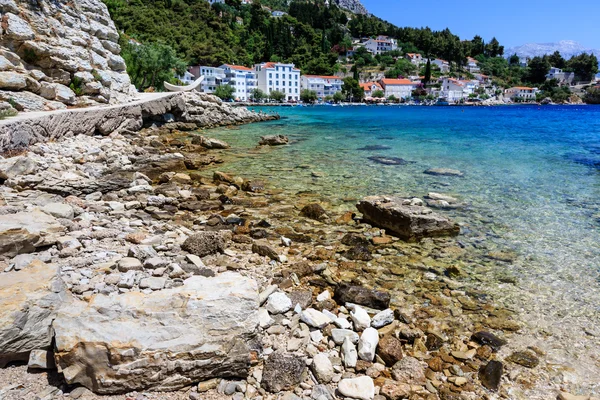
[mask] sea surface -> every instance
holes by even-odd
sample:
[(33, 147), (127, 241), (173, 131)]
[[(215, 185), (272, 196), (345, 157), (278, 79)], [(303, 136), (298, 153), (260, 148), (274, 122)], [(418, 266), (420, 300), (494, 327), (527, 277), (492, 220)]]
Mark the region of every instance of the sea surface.
[[(422, 197), (429, 192), (449, 194), (458, 198), (467, 206), (457, 210), (441, 211), (462, 223), (462, 233), (457, 240), (513, 256), (498, 262), (496, 270), (483, 272), (480, 280), (496, 301), (514, 310), (527, 327), (521, 334), (522, 345), (537, 346), (546, 352), (545, 362), (557, 365), (553, 380), (556, 385), (564, 385), (581, 393), (600, 393), (600, 226), (600, 106), (520, 106), (498, 107), (315, 106), (262, 108), (256, 110), (281, 114), (281, 120), (229, 129), (211, 130), (210, 135), (229, 142), (233, 148), (228, 152), (225, 170), (245, 177), (264, 178), (270, 185), (293, 194), (312, 192), (327, 198), (336, 210), (353, 209), (356, 199), (366, 195), (389, 194)], [(256, 148), (259, 136), (283, 133), (290, 138), (290, 145), (273, 148)], [(428, 168), (450, 168), (463, 171), (464, 177), (443, 177), (423, 174)], [(371, 157), (396, 158), (398, 165), (383, 165)], [(497, 279), (509, 275), (511, 279)]]

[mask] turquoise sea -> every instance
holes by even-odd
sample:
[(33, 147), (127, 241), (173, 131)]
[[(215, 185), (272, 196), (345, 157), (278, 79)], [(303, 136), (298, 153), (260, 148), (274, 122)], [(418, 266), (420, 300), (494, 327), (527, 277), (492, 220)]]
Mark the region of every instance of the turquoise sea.
[[(291, 193), (311, 191), (328, 199), (336, 209), (353, 209), (356, 199), (366, 195), (393, 194), (422, 197), (432, 191), (456, 196), (468, 206), (458, 210), (444, 211), (464, 225), (458, 240), (469, 246), (482, 247), (487, 251), (508, 251), (518, 255), (514, 261), (498, 263), (497, 271), (488, 271), (481, 279), (495, 298), (519, 314), (529, 328), (523, 335), (523, 344), (547, 348), (547, 359), (563, 365), (573, 358), (579, 360), (561, 375), (566, 383), (600, 372), (600, 106), (555, 106), (463, 107), (346, 106), (260, 108), (265, 112), (280, 113), (282, 120), (230, 129), (212, 130), (209, 135), (228, 141), (234, 148), (228, 152), (226, 170), (246, 177), (263, 178), (271, 185)], [(259, 137), (268, 134), (286, 134), (292, 142), (289, 146), (256, 149)], [(442, 177), (423, 174), (426, 169), (442, 167), (461, 170), (465, 177)], [(374, 156), (395, 157), (408, 161), (399, 165), (383, 165), (369, 158)], [(516, 278), (516, 284), (494, 280), (503, 273)], [(583, 387), (600, 391), (598, 380), (583, 383)]]

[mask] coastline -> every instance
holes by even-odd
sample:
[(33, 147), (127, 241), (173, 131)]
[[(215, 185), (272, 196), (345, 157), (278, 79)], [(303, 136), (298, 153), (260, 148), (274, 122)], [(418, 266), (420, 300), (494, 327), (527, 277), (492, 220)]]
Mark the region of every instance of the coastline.
[[(434, 371), (426, 379), (432, 383), (434, 391), (419, 379), (412, 381), (416, 395), (428, 396), (439, 393), (487, 396), (492, 394), (480, 386), (476, 371), (483, 362), (496, 359), (498, 355), (471, 340), (471, 335), (478, 329), (490, 329), (510, 342), (511, 332), (518, 328), (512, 311), (496, 307), (456, 264), (457, 254), (464, 264), (481, 262), (458, 245), (455, 239), (427, 239), (418, 244), (402, 242), (376, 228), (360, 223), (349, 214), (330, 209), (327, 198), (316, 198), (309, 195), (298, 197), (287, 195), (276, 189), (263, 188), (265, 183), (254, 182), (255, 191), (243, 191), (241, 182), (253, 182), (252, 177), (239, 177), (215, 174), (216, 182), (209, 182), (201, 178), (203, 165), (219, 164), (219, 171), (227, 171), (227, 164), (220, 164), (219, 153), (228, 150), (208, 150), (189, 142), (189, 133), (151, 129), (128, 137), (111, 136), (110, 140), (125, 141), (125, 152), (135, 153), (133, 146), (147, 145), (157, 136), (164, 147), (156, 146), (164, 156), (163, 160), (179, 160), (161, 167), (160, 173), (142, 170), (152, 179), (153, 192), (160, 186), (159, 176), (166, 172), (182, 172), (190, 177), (167, 181), (186, 190), (198, 189), (208, 191), (207, 210), (189, 210), (169, 207), (185, 200), (174, 190), (169, 191), (179, 201), (137, 208), (150, 213), (153, 218), (168, 224), (201, 230), (217, 227), (232, 231), (235, 239), (230, 244), (233, 253), (205, 257), (204, 264), (218, 273), (233, 269), (256, 279), (263, 291), (274, 284), (287, 293), (299, 291), (310, 292), (313, 299), (325, 289), (331, 292), (342, 282), (358, 284), (368, 289), (379, 288), (393, 293), (391, 305), (399, 311), (393, 329), (402, 340), (405, 356), (428, 364), (423, 371)], [(288, 349), (298, 327), (295, 323), (288, 325), (280, 318), (275, 318), (275, 323), (264, 330), (266, 349)], [(348, 234), (361, 234), (369, 243), (371, 260), (348, 258), (353, 246), (341, 243), (341, 239)], [(517, 371), (524, 376), (517, 382), (503, 380), (500, 395), (515, 398), (512, 390), (530, 379), (540, 379), (532, 371), (506, 363), (505, 376)], [(269, 247), (285, 257), (285, 261), (269, 261), (270, 256), (256, 255), (249, 244), (265, 240)], [(316, 220), (301, 215), (301, 210), (307, 205), (316, 203), (323, 205), (327, 215)], [(182, 166), (180, 158), (165, 155), (180, 153), (200, 168), (200, 176), (189, 171), (188, 164)], [(383, 387), (393, 369), (389, 366), (373, 379)], [(106, 217), (117, 227), (123, 214), (107, 210)], [(441, 350), (428, 347), (430, 337), (442, 339)], [(475, 349), (477, 355), (463, 359), (452, 356)], [(263, 219), (269, 221), (271, 227), (258, 229), (251, 227)], [(293, 239), (289, 248), (280, 244), (280, 235)], [(106, 201), (86, 200), (83, 207), (97, 206)], [(218, 394), (212, 389), (200, 398), (218, 398)], [(282, 327), (284, 333), (267, 332), (273, 325)], [(193, 388), (177, 394), (190, 399)], [(96, 145), (96, 138), (85, 137), (89, 147)], [(18, 204), (19, 193), (9, 192), (14, 203)], [(467, 382), (456, 386), (456, 377), (466, 377)], [(248, 222), (242, 225), (231, 215), (240, 216)], [(428, 363), (442, 362), (440, 371)], [(42, 195), (25, 191), (30, 199)], [(63, 260), (77, 255), (65, 251)], [(326, 306), (336, 310), (339, 304), (330, 303)], [(58, 143), (47, 145), (57, 152)], [(66, 138), (70, 147), (74, 145), (73, 138)], [(76, 297), (90, 296), (86, 290)], [(223, 201), (222, 195), (231, 201)], [(156, 235), (156, 231), (146, 235)]]

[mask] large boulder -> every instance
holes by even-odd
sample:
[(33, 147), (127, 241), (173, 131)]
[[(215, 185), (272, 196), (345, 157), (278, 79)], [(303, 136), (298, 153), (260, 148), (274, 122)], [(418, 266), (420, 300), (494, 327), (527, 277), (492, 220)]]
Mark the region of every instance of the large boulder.
[(216, 377), (246, 377), (250, 363), (252, 348), (258, 325), (258, 289), (255, 281), (232, 272), (227, 272), (212, 278), (194, 276), (184, 281), (183, 286), (147, 294), (131, 292), (116, 296), (97, 295), (88, 302), (75, 300), (60, 311), (53, 325), (55, 332), (55, 356), (59, 369), (69, 384), (80, 384), (97, 393), (104, 394), (124, 393), (136, 390), (170, 391)]
[(277, 146), (281, 145), (285, 145), (289, 143), (289, 139), (287, 136), (281, 135), (268, 135), (266, 136), (261, 136), (259, 143), (259, 145)]
[(417, 205), (405, 204), (405, 199), (398, 197), (371, 196), (363, 199), (357, 204), (357, 208), (363, 215), (363, 220), (377, 227), (384, 228), (397, 235), (404, 240), (417, 240), (426, 237), (451, 236), (459, 234), (460, 230), (458, 225), (446, 217), (436, 213), (426, 207)]
[(0, 280), (0, 368), (12, 361), (27, 361), (32, 350), (49, 349), (52, 340), (51, 325), (57, 310), (65, 298), (64, 286), (58, 274), (58, 267), (37, 260), (22, 270), (3, 274)]
[(21, 212), (14, 214), (0, 215), (0, 255), (7, 257), (12, 257), (18, 254), (34, 252), (36, 248), (54, 244), (64, 231), (65, 227), (58, 222), (56, 218), (39, 210), (35, 210), (30, 212)]

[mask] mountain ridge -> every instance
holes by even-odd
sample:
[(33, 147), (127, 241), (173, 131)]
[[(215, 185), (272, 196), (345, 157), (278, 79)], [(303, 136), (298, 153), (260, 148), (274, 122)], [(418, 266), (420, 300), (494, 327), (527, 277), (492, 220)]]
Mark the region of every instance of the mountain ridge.
[(525, 57), (532, 58), (537, 56), (541, 56), (554, 53), (555, 51), (559, 51), (564, 58), (571, 58), (572, 56), (576, 56), (583, 53), (593, 54), (600, 57), (600, 49), (587, 48), (576, 41), (570, 40), (562, 40), (558, 42), (542, 43), (527, 43), (520, 46), (516, 46), (505, 50), (505, 56), (509, 57), (516, 53), (520, 57)]

